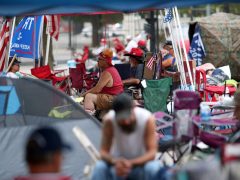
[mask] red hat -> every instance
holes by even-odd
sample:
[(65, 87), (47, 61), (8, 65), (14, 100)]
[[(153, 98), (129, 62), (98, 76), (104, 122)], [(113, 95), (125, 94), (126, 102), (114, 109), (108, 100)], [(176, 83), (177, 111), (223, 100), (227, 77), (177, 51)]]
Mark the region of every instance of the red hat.
[(103, 58), (109, 65), (113, 65), (112, 64), (113, 51), (111, 49), (107, 48), (103, 50), (99, 55), (99, 57)]
[(132, 48), (130, 52), (131, 53), (126, 53), (125, 56), (130, 56), (139, 57), (143, 57), (143, 51), (139, 48)]
[(138, 42), (138, 46), (141, 47), (147, 46), (146, 45), (146, 41), (144, 40), (139, 40)]
[(107, 40), (104, 38), (102, 38), (100, 42), (100, 43), (105, 44), (107, 43)]

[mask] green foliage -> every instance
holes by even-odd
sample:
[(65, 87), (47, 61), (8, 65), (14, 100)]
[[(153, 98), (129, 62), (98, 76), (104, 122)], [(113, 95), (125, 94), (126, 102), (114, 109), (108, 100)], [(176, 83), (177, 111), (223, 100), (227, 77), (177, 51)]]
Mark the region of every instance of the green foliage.
[(63, 16), (62, 18), (66, 20), (70, 18), (76, 23), (92, 22), (97, 18), (102, 19), (100, 20), (102, 24), (110, 24), (121, 23), (123, 20), (123, 14), (104, 14), (102, 15), (86, 15), (70, 16)]

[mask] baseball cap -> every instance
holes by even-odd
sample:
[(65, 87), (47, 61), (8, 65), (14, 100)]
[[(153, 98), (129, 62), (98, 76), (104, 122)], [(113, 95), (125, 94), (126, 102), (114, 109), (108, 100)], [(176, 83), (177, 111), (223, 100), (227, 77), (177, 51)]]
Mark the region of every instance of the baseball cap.
[(138, 46), (141, 47), (147, 46), (146, 45), (146, 41), (144, 40), (139, 40), (138, 42)]
[(143, 56), (143, 51), (139, 48), (132, 48), (130, 52), (131, 53), (126, 53), (125, 56), (130, 56), (142, 58)]
[[(16, 57), (12, 64), (12, 66), (17, 64), (17, 65), (21, 63), (20, 60), (19, 62), (17, 58)], [(14, 57), (10, 57), (8, 62), (8, 66), (9, 66), (13, 58)]]
[(133, 106), (133, 102), (130, 96), (126, 94), (123, 93), (123, 94), (118, 95), (113, 101), (112, 107), (116, 114), (115, 115), (116, 120), (120, 120), (129, 118), (131, 114)]
[(58, 131), (52, 127), (40, 127), (32, 132), (29, 137), (26, 148), (27, 154), (35, 154), (39, 153), (41, 154), (46, 153), (55, 152), (59, 150), (63, 150), (66, 149), (70, 150), (71, 148), (72, 147), (64, 142), (63, 141)]
[(166, 41), (164, 45), (172, 46), (172, 41), (168, 41), (170, 40)]
[(99, 55), (99, 57), (103, 58), (109, 65), (113, 65), (112, 64), (113, 51), (111, 49), (107, 48), (103, 50)]

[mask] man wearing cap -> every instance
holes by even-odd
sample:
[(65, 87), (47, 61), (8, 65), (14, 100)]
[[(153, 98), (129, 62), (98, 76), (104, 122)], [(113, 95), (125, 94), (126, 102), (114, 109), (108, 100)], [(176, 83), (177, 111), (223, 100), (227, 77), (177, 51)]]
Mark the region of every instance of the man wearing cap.
[(70, 177), (61, 175), (60, 173), (61, 171), (62, 157), (64, 149), (70, 149), (71, 147), (63, 141), (58, 131), (51, 127), (40, 127), (32, 132), (29, 137), (27, 141), (25, 155), (26, 161), (29, 171), (30, 175), (26, 176), (20, 176), (15, 178), (15, 180), (68, 180), (72, 179)]
[(84, 102), (84, 109), (91, 114), (94, 114), (95, 110), (109, 110), (111, 107), (112, 101), (115, 96), (123, 92), (123, 86), (121, 78), (118, 72), (114, 66), (112, 64), (112, 60), (113, 54), (112, 50), (111, 50), (107, 48), (102, 51), (99, 55), (98, 60), (98, 67), (100, 68), (101, 72), (99, 80), (96, 86), (82, 94), (83, 97), (85, 97)]
[(157, 150), (157, 141), (155, 137), (155, 129), (154, 118), (149, 111), (139, 107), (134, 107), (133, 102), (130, 97), (125, 94), (121, 94), (114, 99), (112, 109), (104, 116), (103, 120), (102, 140), (100, 150), (102, 160), (97, 162), (92, 175), (92, 180), (113, 179), (142, 179), (149, 180), (154, 178), (160, 167), (160, 162), (154, 160)]
[(130, 78), (126, 79), (122, 81), (124, 85), (124, 86), (139, 85), (139, 84), (141, 80), (142, 79), (144, 66), (143, 61), (143, 51), (139, 48), (132, 48), (130, 52), (131, 53), (126, 53), (125, 56), (129, 56), (130, 60), (131, 68)]
[(138, 48), (140, 48), (145, 54), (146, 52), (147, 54), (148, 50), (146, 46), (146, 41), (144, 40), (139, 40), (138, 43)]
[(21, 62), (16, 59), (18, 58), (13, 59), (13, 57), (11, 57), (10, 56), (8, 65), (12, 67), (9, 67), (9, 71), (8, 71), (6, 76), (12, 78), (19, 79), (17, 78), (21, 77), (21, 74), (19, 73), (20, 65)]
[(167, 70), (172, 71), (176, 71), (176, 60), (174, 56), (174, 52), (173, 50), (172, 43), (171, 41), (167, 41), (164, 45), (163, 47), (162, 54), (163, 56), (162, 67)]

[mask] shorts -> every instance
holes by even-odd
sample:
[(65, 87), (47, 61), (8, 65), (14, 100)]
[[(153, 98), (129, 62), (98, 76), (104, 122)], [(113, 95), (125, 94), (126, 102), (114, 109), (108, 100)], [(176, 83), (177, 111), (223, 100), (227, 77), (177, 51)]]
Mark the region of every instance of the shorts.
[(108, 110), (112, 108), (112, 103), (115, 96), (114, 95), (104, 94), (97, 94), (97, 100), (95, 106), (96, 106), (96, 110)]

